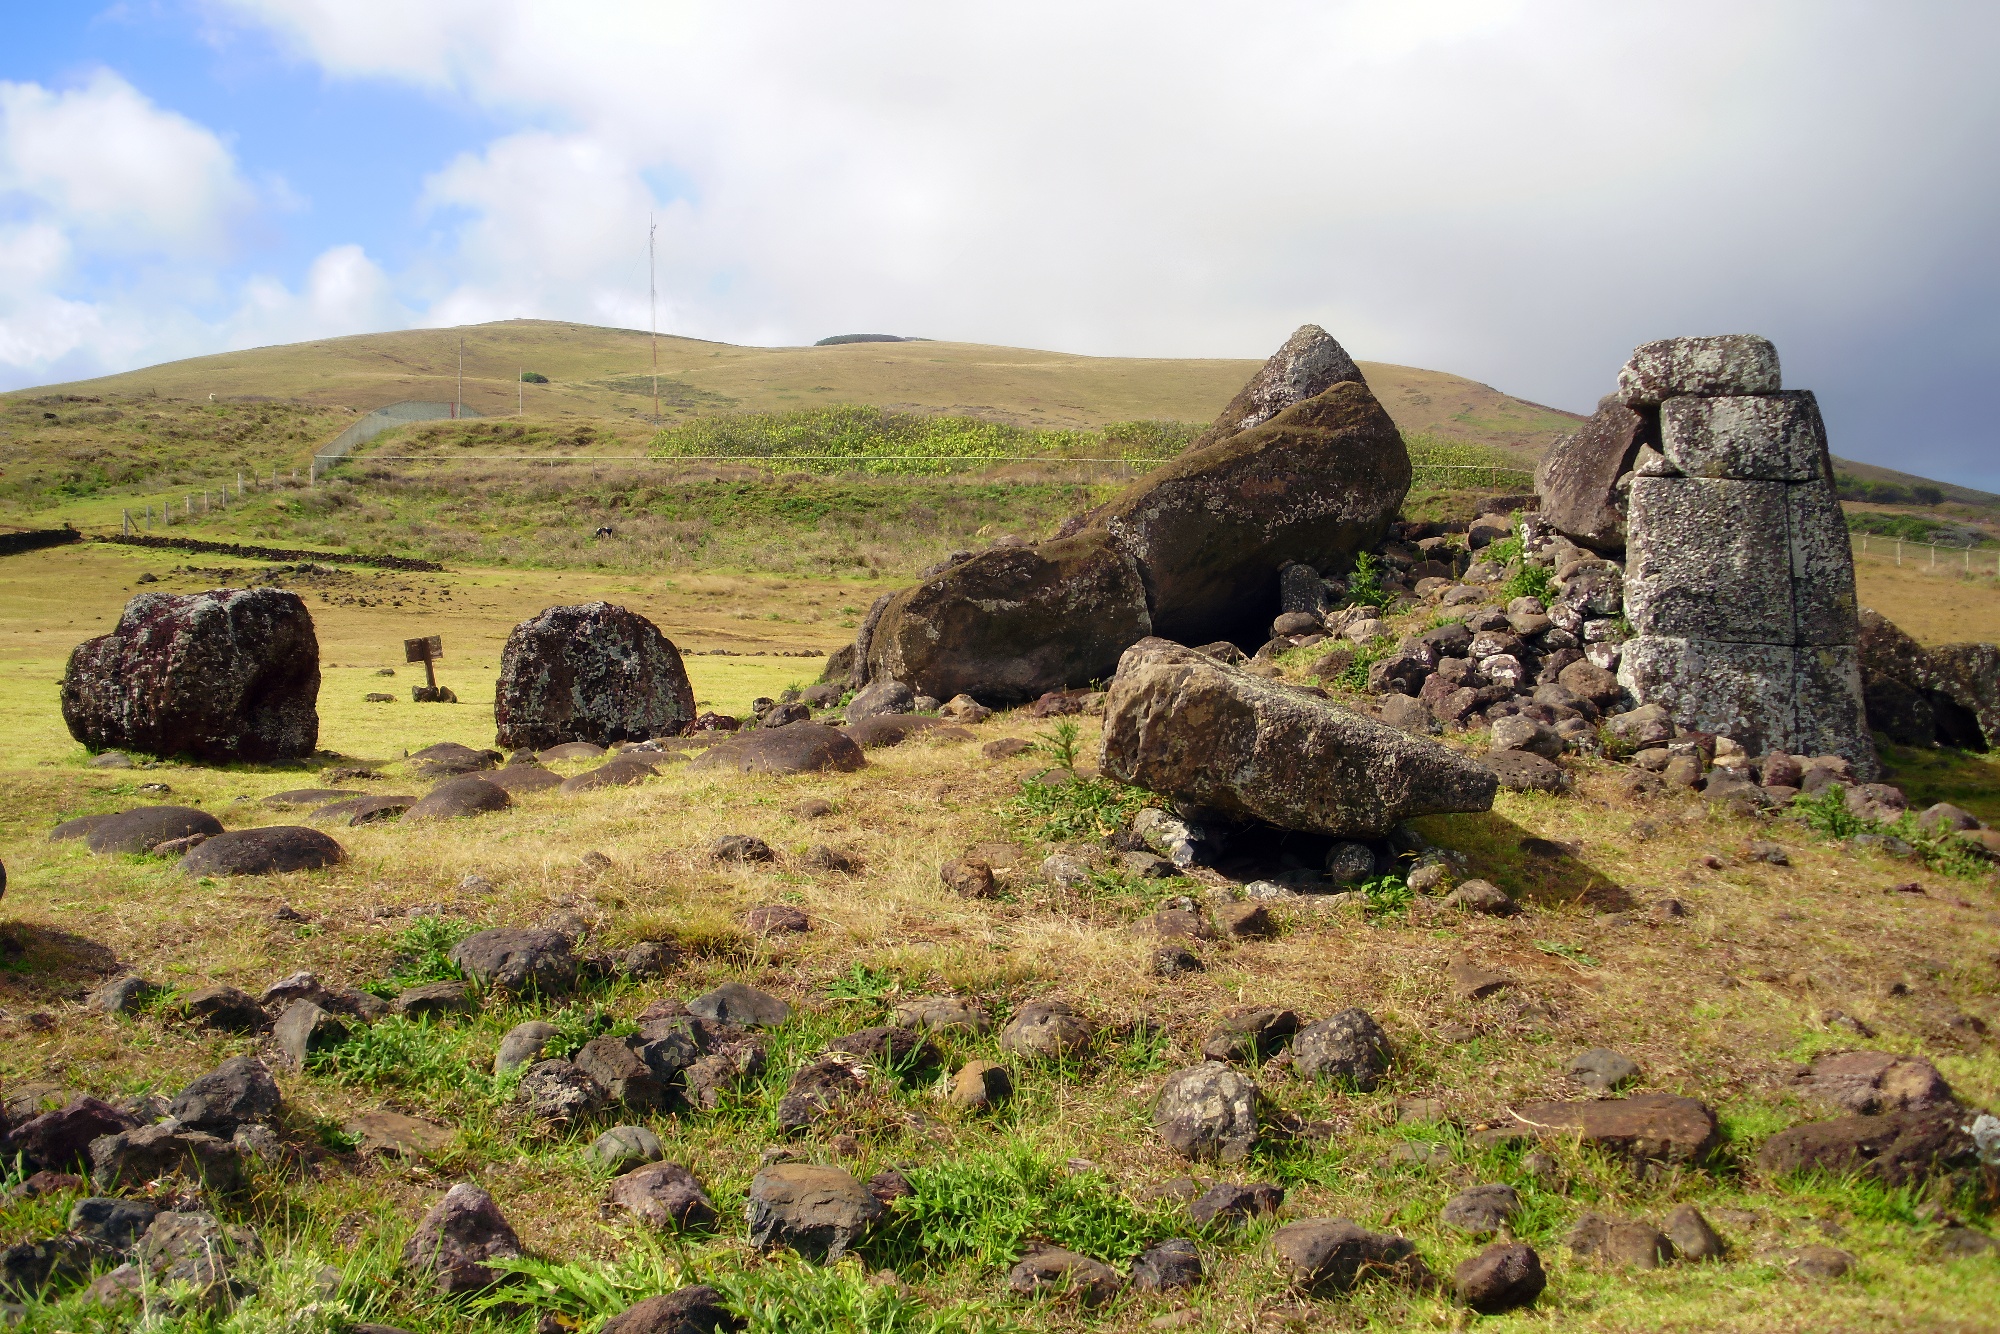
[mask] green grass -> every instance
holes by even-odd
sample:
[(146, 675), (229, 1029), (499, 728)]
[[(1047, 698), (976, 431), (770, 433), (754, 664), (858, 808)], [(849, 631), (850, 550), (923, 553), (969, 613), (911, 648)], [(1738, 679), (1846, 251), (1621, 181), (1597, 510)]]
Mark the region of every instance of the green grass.
[(932, 1307), (894, 1286), (873, 1280), (854, 1259), (846, 1259), (828, 1268), (797, 1261), (771, 1263), (752, 1271), (719, 1272), (706, 1279), (722, 1292), (730, 1309), (745, 1321), (744, 1334), (803, 1334), (804, 1330), (832, 1334), (1004, 1334), (1018, 1326), (982, 1302), (960, 1300)]
[(1992, 874), (1994, 863), (1985, 852), (1948, 830), (1928, 831), (1918, 827), (1916, 810), (1907, 811), (1894, 822), (1882, 823), (1852, 814), (1847, 808), (1842, 788), (1830, 787), (1816, 794), (1801, 794), (1793, 799), (1789, 813), (1809, 828), (1829, 838), (1844, 840), (1867, 834), (1899, 839), (1909, 844), (1927, 867), (1938, 873), (1969, 880), (1986, 877)]
[(916, 1193), (898, 1203), (887, 1235), (869, 1245), (870, 1255), (898, 1269), (932, 1267), (963, 1259), (990, 1269), (1013, 1264), (1031, 1241), (1042, 1241), (1114, 1264), (1125, 1265), (1150, 1243), (1174, 1234), (1170, 1219), (1134, 1204), (1107, 1178), (1094, 1171), (1070, 1172), (1063, 1162), (1027, 1142), (1016, 1140), (997, 1149), (964, 1154), (947, 1161), (904, 1171)]
[(1149, 798), (1142, 791), (1102, 778), (1082, 778), (1066, 771), (1057, 780), (1027, 779), (1011, 804), (1014, 820), (1035, 838), (1051, 842), (1107, 836), (1123, 827)]
[(383, 981), (366, 984), (365, 989), (386, 999), (392, 999), (405, 990), (434, 982), (462, 980), (464, 975), (450, 957), (451, 951), (460, 941), (482, 929), (476, 925), (438, 916), (421, 917), (397, 933), (392, 942), (394, 965)]
[(737, 413), (698, 417), (663, 429), (651, 442), (651, 452), (660, 457), (748, 456), (783, 461), (788, 468), (828, 472), (863, 472), (876, 475), (938, 475), (983, 466), (992, 459), (1122, 458), (1150, 464), (1172, 457), (1199, 433), (1200, 427), (1176, 422), (1117, 422), (1100, 431), (1031, 429), (1003, 421), (966, 415), (908, 413), (849, 403), (788, 412)]

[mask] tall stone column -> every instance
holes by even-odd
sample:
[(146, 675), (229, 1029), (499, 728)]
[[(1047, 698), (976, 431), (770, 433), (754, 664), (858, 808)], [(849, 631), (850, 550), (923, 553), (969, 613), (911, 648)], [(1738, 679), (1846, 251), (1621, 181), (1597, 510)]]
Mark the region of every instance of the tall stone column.
[(1619, 681), (1641, 703), (1661, 703), (1681, 727), (1729, 735), (1754, 752), (1845, 755), (1859, 774), (1873, 776), (1879, 763), (1865, 722), (1857, 647), (1856, 599), (1851, 549), (1835, 489), (1824, 424), (1811, 392), (1782, 390), (1776, 349), (1764, 338), (1741, 335), (1663, 340), (1640, 347), (1620, 373), (1617, 402), (1646, 418), (1651, 440), (1634, 459), (1627, 518), (1626, 606), (1635, 637), (1624, 646)]

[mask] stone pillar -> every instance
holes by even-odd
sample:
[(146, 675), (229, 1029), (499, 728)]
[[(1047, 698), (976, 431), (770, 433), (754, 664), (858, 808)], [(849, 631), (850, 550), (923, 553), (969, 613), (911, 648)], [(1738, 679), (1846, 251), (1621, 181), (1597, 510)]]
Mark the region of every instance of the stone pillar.
[(1638, 348), (1619, 376), (1618, 402), (1656, 423), (1657, 447), (1641, 448), (1635, 461), (1627, 519), (1626, 605), (1635, 637), (1624, 646), (1619, 681), (1641, 703), (1662, 703), (1680, 726), (1734, 737), (1753, 753), (1836, 754), (1849, 758), (1859, 775), (1873, 776), (1878, 763), (1865, 721), (1859, 667), (1852, 551), (1835, 491), (1823, 420), (1811, 392), (1781, 390), (1777, 352), (1766, 339), (1748, 335), (1664, 340)]

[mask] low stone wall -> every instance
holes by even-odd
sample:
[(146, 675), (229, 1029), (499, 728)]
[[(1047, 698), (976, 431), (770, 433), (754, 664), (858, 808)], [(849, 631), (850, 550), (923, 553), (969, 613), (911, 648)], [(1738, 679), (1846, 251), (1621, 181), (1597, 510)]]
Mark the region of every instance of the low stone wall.
[(50, 530), (29, 530), (0, 532), (0, 556), (16, 554), (82, 541), (82, 534), (73, 528), (64, 527)]

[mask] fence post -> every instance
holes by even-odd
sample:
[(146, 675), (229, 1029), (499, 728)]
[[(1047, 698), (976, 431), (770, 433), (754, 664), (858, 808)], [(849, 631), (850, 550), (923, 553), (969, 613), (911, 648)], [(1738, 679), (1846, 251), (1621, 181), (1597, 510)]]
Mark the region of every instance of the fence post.
[(121, 535), (130, 535), (132, 531), (132, 526), (130, 513), (129, 509), (121, 509)]
[(1903, 563), (1903, 553), (1904, 539), (1898, 536), (1896, 551), (1896, 562), (1899, 568)]
[(1934, 543), (1930, 543), (1930, 568), (1935, 570), (1937, 561), (1937, 545)]

